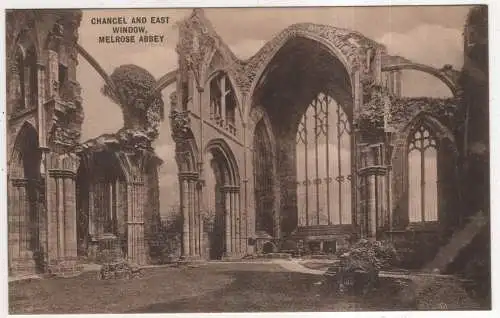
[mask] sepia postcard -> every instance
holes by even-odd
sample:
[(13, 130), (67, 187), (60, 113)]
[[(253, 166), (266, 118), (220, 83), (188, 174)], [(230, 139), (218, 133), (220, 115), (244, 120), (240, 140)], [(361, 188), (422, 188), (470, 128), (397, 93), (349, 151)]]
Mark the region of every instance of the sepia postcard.
[(491, 265), (488, 5), (329, 7), (63, 9), (5, 9), (6, 146), (6, 267), (8, 274), (8, 312), (12, 314), (96, 314), (309, 312), (467, 311), (492, 309)]

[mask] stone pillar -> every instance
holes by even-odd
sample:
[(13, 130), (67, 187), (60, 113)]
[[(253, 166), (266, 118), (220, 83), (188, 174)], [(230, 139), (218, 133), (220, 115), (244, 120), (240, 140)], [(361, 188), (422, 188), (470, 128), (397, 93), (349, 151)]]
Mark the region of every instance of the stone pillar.
[(197, 184), (198, 180), (198, 174), (195, 172), (184, 172), (179, 174), (179, 181), (181, 193), (180, 192), (181, 202), (181, 212), (183, 216), (182, 254), (185, 258), (196, 259), (200, 257), (201, 253), (201, 234), (202, 232), (200, 228), (201, 224), (200, 216), (201, 204), (200, 200), (201, 192)]
[(134, 181), (129, 183), (127, 188), (128, 196), (130, 199), (131, 207), (128, 211), (128, 223), (127, 221), (128, 234), (127, 241), (128, 261), (137, 264), (142, 265), (146, 263), (146, 259), (144, 241), (144, 205), (148, 203), (144, 194), (145, 187), (142, 178), (139, 178)]
[(56, 179), (53, 172), (49, 172), (47, 183), (47, 190), (46, 188), (47, 196), (47, 254), (48, 252), (47, 258), (49, 263), (57, 263), (58, 255), (58, 233), (57, 222), (58, 218), (57, 209), (57, 200), (58, 196)]
[(59, 85), (58, 80), (59, 68), (58, 53), (52, 50), (48, 50), (47, 52), (48, 62), (48, 79), (49, 85), (47, 89), (47, 96), (49, 99), (54, 97), (58, 95), (58, 87)]
[(181, 211), (183, 218), (183, 222), (182, 245), (182, 256), (186, 257), (190, 255), (189, 240), (189, 224), (188, 203), (189, 199), (188, 194), (188, 181), (183, 175), (179, 175), (180, 193), (180, 201)]
[(65, 255), (65, 225), (64, 218), (65, 220), (65, 215), (64, 196), (65, 198), (64, 180), (62, 175), (54, 176), (56, 180), (57, 196), (58, 197), (57, 204), (57, 216), (56, 220), (57, 232), (57, 241), (58, 245), (57, 254), (57, 258), (60, 260), (64, 259)]
[(361, 198), (364, 202), (364, 214), (360, 217), (367, 221), (362, 232), (364, 234), (369, 238), (377, 238), (377, 231), (385, 226), (385, 217), (387, 213), (387, 188), (386, 184), (387, 180), (387, 166), (383, 164), (383, 159), (381, 155), (385, 149), (380, 145), (372, 145), (370, 151), (363, 151), (363, 155), (366, 156), (365, 165), (360, 169), (358, 174), (361, 179), (361, 183), (365, 185), (365, 189), (361, 194)]
[(96, 230), (95, 203), (95, 199), (96, 195), (95, 192), (96, 188), (94, 182), (90, 180), (89, 189), (89, 196), (88, 194), (89, 204), (88, 209), (89, 227), (88, 231), (91, 238), (94, 238), (96, 234)]
[(189, 214), (189, 238), (190, 254), (188, 254), (192, 257), (196, 254), (195, 239), (195, 234), (196, 230), (194, 217), (195, 217), (195, 208), (194, 185), (194, 180), (190, 179), (188, 181), (188, 194), (189, 202), (188, 200)]
[(201, 256), (200, 241), (201, 234), (200, 227), (200, 211), (201, 213), (200, 204), (199, 191), (197, 183), (197, 179), (193, 183), (194, 206), (194, 211), (195, 229), (194, 227), (195, 235), (195, 254), (198, 258), (199, 257)]
[(11, 201), (9, 214), (9, 240), (10, 264), (12, 272), (18, 274), (35, 273), (35, 265), (32, 252), (29, 249), (29, 203), (27, 195), (27, 185), (28, 183), (26, 179), (14, 179), (12, 182), (10, 201)]
[(76, 195), (75, 191), (76, 187), (74, 175), (68, 174), (64, 179), (64, 183), (65, 197), (64, 201), (65, 217), (64, 221), (65, 231), (65, 235), (64, 239), (65, 243), (65, 255), (67, 260), (76, 260), (77, 254), (77, 224), (76, 201)]
[(238, 256), (242, 256), (242, 249), (243, 251), (241, 236), (241, 226), (242, 220), (241, 215), (240, 202), (239, 198), (240, 194), (239, 192), (239, 188), (235, 188), (234, 195), (234, 206), (236, 218), (236, 232), (235, 230), (236, 238), (236, 252)]
[(75, 178), (79, 163), (78, 157), (74, 154), (64, 154), (62, 155), (53, 153), (48, 155), (48, 168), (47, 195), (48, 199), (47, 206), (47, 224), (48, 268), (52, 273), (64, 275), (68, 273), (79, 271), (76, 261), (77, 251), (77, 236), (76, 189)]
[(229, 257), (231, 256), (233, 252), (232, 247), (232, 227), (231, 229), (232, 221), (232, 214), (230, 202), (231, 202), (230, 197), (230, 192), (228, 188), (224, 186), (222, 190), (224, 198), (225, 216), (225, 230), (226, 228), (225, 234), (226, 256)]
[(46, 108), (44, 107), (45, 85), (45, 66), (42, 61), (38, 61), (36, 65), (37, 65), (37, 87), (38, 85), (37, 94), (37, 109), (38, 113), (39, 147), (45, 150), (47, 147), (47, 142), (46, 138), (47, 134), (46, 129), (47, 131), (47, 119)]
[(10, 69), (10, 75), (11, 75), (9, 85), (9, 95), (8, 105), (11, 105), (11, 108), (9, 110), (11, 113), (18, 109), (21, 104), (25, 100), (21, 100), (20, 77), (19, 66), (16, 60), (12, 62)]

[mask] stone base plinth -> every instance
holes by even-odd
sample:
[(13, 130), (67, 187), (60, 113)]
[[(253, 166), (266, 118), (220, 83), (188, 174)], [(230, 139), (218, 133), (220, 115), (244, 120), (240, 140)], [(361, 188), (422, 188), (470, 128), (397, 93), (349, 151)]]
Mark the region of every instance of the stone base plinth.
[(181, 256), (178, 261), (179, 262), (193, 263), (196, 262), (203, 262), (206, 260), (200, 256)]
[(31, 257), (24, 257), (22, 258), (12, 259), (11, 262), (9, 269), (9, 275), (14, 276), (24, 276), (36, 274), (37, 272), (35, 260)]
[(224, 255), (221, 260), (224, 261), (234, 261), (241, 260), (243, 257), (243, 255), (235, 254), (226, 254), (228, 255)]
[(78, 263), (76, 259), (65, 259), (61, 260), (51, 261), (47, 266), (47, 273), (51, 275), (63, 277), (69, 277), (74, 276), (80, 274), (83, 270), (83, 265)]

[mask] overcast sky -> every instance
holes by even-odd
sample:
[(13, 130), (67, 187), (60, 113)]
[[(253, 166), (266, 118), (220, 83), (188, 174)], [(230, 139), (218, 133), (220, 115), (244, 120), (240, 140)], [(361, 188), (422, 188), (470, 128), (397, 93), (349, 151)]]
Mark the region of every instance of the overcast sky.
[[(400, 55), (417, 62), (434, 66), (439, 68), (446, 64), (451, 64), (456, 68), (462, 67), (463, 27), (469, 7), (463, 6), (450, 6), (414, 7), (373, 7), (303, 8), (205, 9), (205, 13), (221, 37), (240, 58), (247, 59), (284, 28), (297, 22), (311, 22), (356, 30), (373, 39), (387, 46), (389, 53)], [(158, 78), (164, 74), (177, 68), (177, 57), (175, 50), (178, 36), (175, 22), (190, 14), (191, 10), (185, 9), (170, 10), (164, 9), (103, 10), (83, 10), (79, 42), (100, 64), (108, 74), (121, 64), (135, 64), (146, 69)], [(116, 132), (123, 124), (121, 112), (118, 107), (100, 93), (103, 81), (95, 70), (80, 56), (77, 76), (83, 90), (85, 116), (82, 139), (86, 140), (102, 134)], [(149, 34), (161, 34), (167, 38), (164, 44), (98, 44), (97, 35), (111, 35), (111, 26), (91, 24), (91, 17), (108, 17), (110, 16), (169, 16), (170, 24), (146, 24)], [(177, 175), (168, 120), (161, 127), (160, 136), (156, 144), (156, 152), (165, 161), (160, 170), (160, 193), (162, 202), (178, 202)], [(439, 81), (429, 76), (411, 71), (403, 75), (403, 93), (408, 96), (449, 96), (449, 90)], [(168, 95), (175, 88), (171, 87), (164, 90), (164, 98), (168, 115)], [(162, 204), (162, 210), (169, 208)]]

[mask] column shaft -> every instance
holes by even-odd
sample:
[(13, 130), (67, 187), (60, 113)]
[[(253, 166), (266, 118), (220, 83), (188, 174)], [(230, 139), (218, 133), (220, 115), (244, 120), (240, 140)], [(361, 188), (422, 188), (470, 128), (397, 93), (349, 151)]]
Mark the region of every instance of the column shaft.
[(226, 219), (225, 217), (226, 235), (225, 241), (226, 243), (226, 255), (228, 256), (232, 255), (232, 229), (231, 227), (232, 223), (232, 219), (230, 201), (230, 194), (231, 193), (226, 190), (224, 191), (225, 205), (225, 213)]
[(238, 255), (241, 255), (243, 250), (241, 236), (241, 228), (242, 220), (241, 216), (240, 199), (240, 194), (239, 192), (235, 192), (234, 197), (235, 195), (235, 206), (237, 218), (236, 230), (237, 240), (237, 251)]
[(26, 183), (18, 187), (19, 197), (19, 204), (20, 208), (19, 215), (19, 228), (20, 238), (19, 242), (20, 256), (23, 257), (27, 257), (26, 253), (28, 249), (28, 223), (27, 221), (29, 209), (29, 205), (26, 188)]
[(58, 242), (58, 259), (61, 259), (65, 257), (65, 226), (64, 195), (65, 191), (64, 186), (64, 182), (63, 178), (56, 178), (57, 188), (57, 196), (58, 194), (57, 200), (58, 204), (57, 215), (57, 220), (58, 234), (57, 238)]
[(189, 211), (189, 236), (190, 256), (194, 256), (196, 252), (195, 243), (195, 229), (194, 212), (195, 208), (194, 195), (194, 185), (193, 180), (189, 180), (188, 183)]
[(74, 179), (68, 177), (64, 179), (64, 192), (66, 196), (64, 200), (65, 216), (65, 252), (66, 258), (75, 259), (77, 254), (77, 235), (76, 231), (77, 225), (76, 206), (75, 187), (75, 183)]
[(14, 261), (20, 257), (20, 243), (21, 245), (20, 232), (21, 229), (20, 224), (20, 206), (21, 204), (19, 187), (13, 186), (11, 189), (11, 202), (9, 208), (11, 214), (9, 217), (9, 232), (11, 232), (9, 239), (9, 245), (11, 248), (12, 254), (9, 255)]
[(194, 229), (195, 235), (195, 254), (196, 256), (200, 256), (200, 233), (199, 229), (200, 217), (199, 193), (196, 185), (196, 181), (194, 181), (193, 184), (194, 207), (194, 220), (195, 225)]
[(190, 253), (189, 244), (189, 224), (188, 203), (189, 199), (188, 194), (188, 187), (187, 180), (183, 179), (180, 179), (181, 189), (181, 208), (183, 219), (183, 233), (182, 254), (187, 257)]
[(51, 176), (47, 176), (48, 180), (47, 184), (48, 186), (46, 190), (48, 199), (47, 208), (48, 208), (47, 215), (47, 242), (48, 256), (49, 262), (56, 260), (58, 255), (58, 234), (57, 217), (58, 213), (57, 198), (57, 183), (55, 177)]

